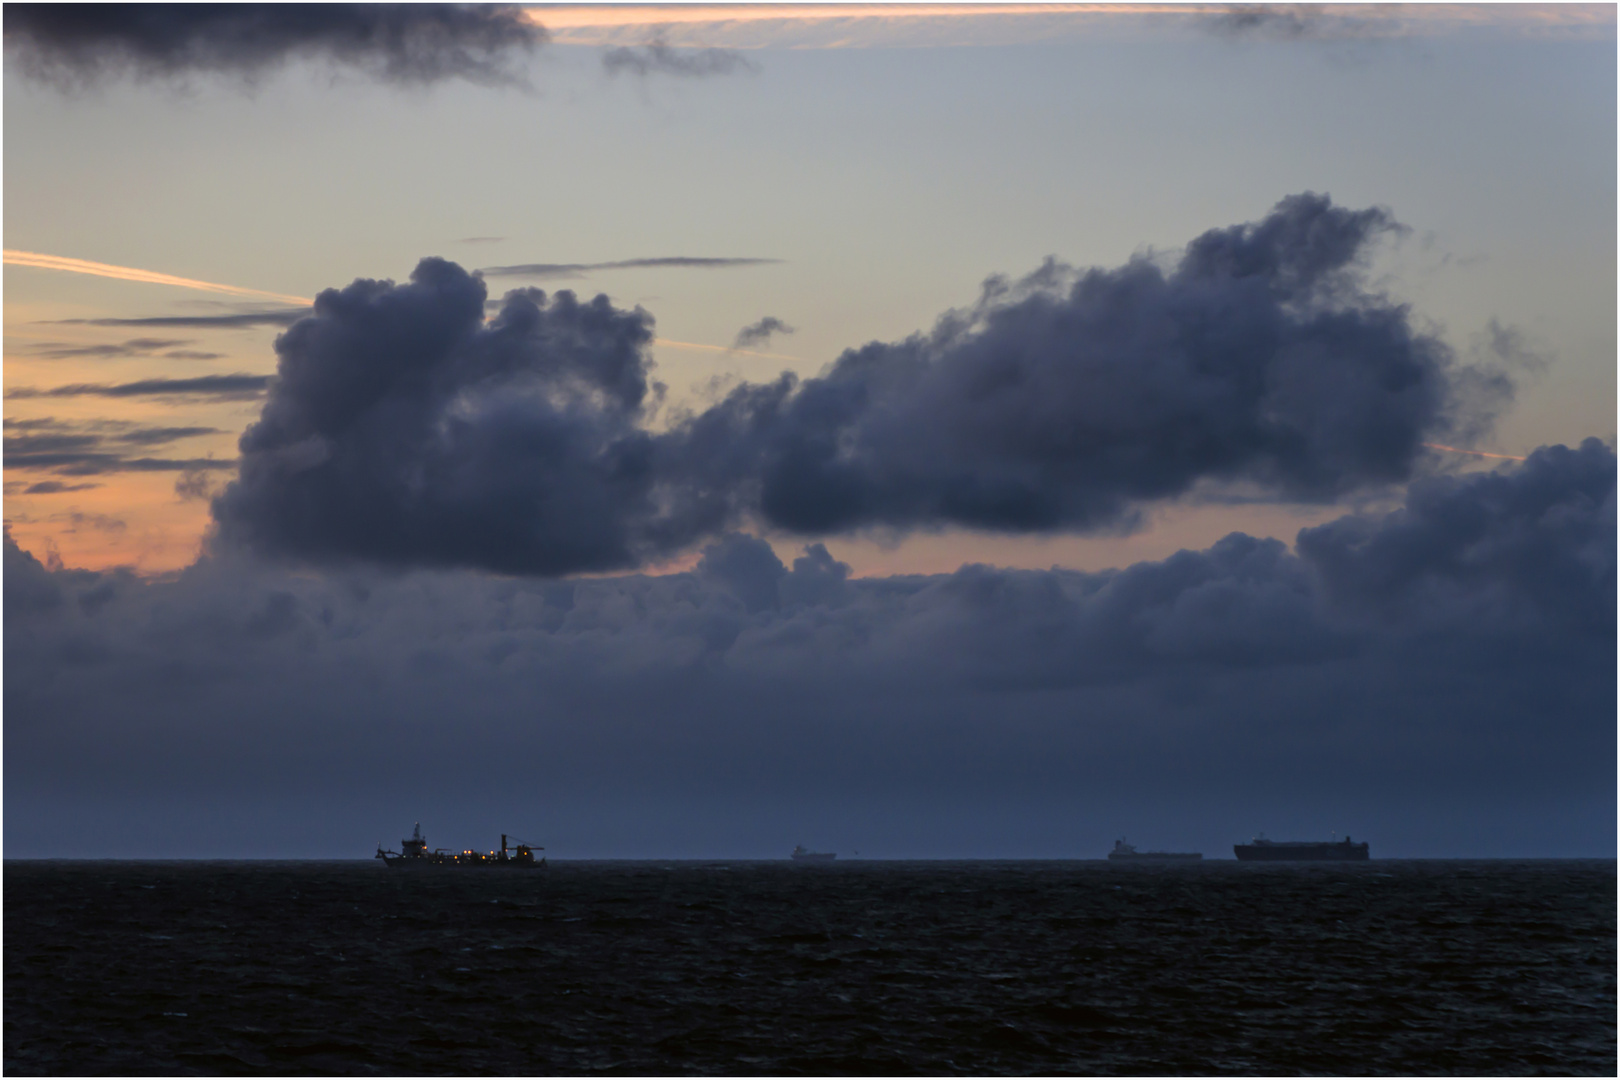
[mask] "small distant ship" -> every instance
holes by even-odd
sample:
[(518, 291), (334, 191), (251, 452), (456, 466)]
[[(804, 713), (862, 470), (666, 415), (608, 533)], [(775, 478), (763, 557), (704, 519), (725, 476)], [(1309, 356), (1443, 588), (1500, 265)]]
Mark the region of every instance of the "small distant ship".
[(546, 866), (544, 856), (537, 860), (533, 853), (544, 848), (520, 842), (509, 849), (507, 834), (501, 834), (501, 844), (498, 850), (485, 853), (468, 849), (460, 852), (451, 852), (443, 849), (427, 850), (426, 841), (420, 831), (420, 825), (416, 822), (412, 837), (402, 840), (402, 852), (386, 851), (379, 842), (375, 857), (391, 868), (462, 867), (501, 867), (532, 868)]
[(1353, 843), (1348, 835), (1341, 841), (1318, 842), (1304, 841), (1274, 841), (1266, 839), (1261, 834), (1247, 844), (1234, 844), (1234, 853), (1239, 861), (1365, 861), (1369, 859), (1369, 846), (1367, 842)]
[(1113, 849), (1107, 857), (1112, 861), (1185, 861), (1202, 859), (1202, 853), (1145, 852), (1141, 852), (1122, 838), (1116, 841)]
[(836, 859), (836, 853), (813, 852), (806, 849), (801, 845), (796, 845), (790, 857), (793, 861), (819, 863), (832, 861)]

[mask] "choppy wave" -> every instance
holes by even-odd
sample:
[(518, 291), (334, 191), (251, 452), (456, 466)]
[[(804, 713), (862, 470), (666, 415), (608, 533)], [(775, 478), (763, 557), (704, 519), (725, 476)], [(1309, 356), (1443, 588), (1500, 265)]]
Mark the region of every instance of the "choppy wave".
[(757, 863), (559, 863), (538, 871), (391, 872), (374, 863), (5, 863), (5, 1069), (8, 1074), (347, 1073), (1010, 1073), (1609, 1074), (1616, 1070), (1616, 870), (1614, 862), (1377, 862), (1356, 866), (1114, 866), (1096, 863), (856, 863), (814, 867)]

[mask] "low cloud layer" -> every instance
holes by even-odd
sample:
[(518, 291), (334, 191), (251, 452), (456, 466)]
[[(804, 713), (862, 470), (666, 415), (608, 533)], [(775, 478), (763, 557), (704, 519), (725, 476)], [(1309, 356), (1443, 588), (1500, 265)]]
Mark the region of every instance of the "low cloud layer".
[(1399, 228), (1383, 209), (1348, 210), (1308, 193), (1285, 199), (1262, 221), (1204, 232), (1168, 267), (1144, 256), (1115, 269), (1071, 270), (1052, 261), (1022, 281), (989, 280), (976, 306), (943, 315), (930, 333), (849, 350), (819, 378), (742, 384), (716, 405), (656, 433), (649, 430), (651, 316), (566, 292), (514, 291), (486, 324), (484, 283), (446, 260), (425, 259), (405, 286), (367, 280), (321, 294), (310, 316), (278, 339), (279, 373), (259, 421), (242, 437), (242, 477), (213, 504), (221, 541), (295, 559), (470, 567), (539, 575), (630, 568), (677, 553), (742, 522), (807, 536), (961, 526), (1009, 533), (1131, 529), (1144, 507), (1214, 485), (1241, 488), (1246, 497), (1320, 503), (1409, 481), (1433, 440), (1465, 437), (1512, 388), (1505, 376), (1463, 366), (1398, 303), (1362, 287), (1362, 265), (1378, 238)]
[(231, 823), (187, 808), (230, 805), (336, 854), (376, 838), (336, 833), (426, 818), (440, 834), (499, 828), (491, 821), (540, 820), (549, 846), (574, 854), (778, 854), (814, 825), (835, 845), (896, 854), (1101, 854), (1114, 831), (1151, 832), (1216, 853), (1255, 829), (1350, 832), (1373, 839), (1376, 854), (1599, 854), (1614, 847), (1615, 454), (1594, 439), (1576, 448), (1550, 447), (1492, 473), (1427, 479), (1395, 514), (1350, 516), (1300, 534), (1297, 547), (1235, 533), (1209, 548), (1101, 574), (966, 567), (951, 575), (856, 579), (818, 543), (785, 566), (761, 540), (732, 533), (712, 542), (692, 572), (558, 582), (463, 573), (295, 573), (216, 556), (166, 581), (47, 568), (6, 542), (7, 851), (45, 855), (95, 814), (168, 822), (193, 845)]
[(246, 4), (10, 4), (4, 14), (6, 61), (30, 78), (62, 86), (77, 86), (126, 75), (142, 79), (180, 79), (199, 74), (251, 79), (297, 59), (316, 60), (387, 82), (422, 85), (454, 79), (497, 85), (524, 83), (521, 64), (545, 39), (545, 30), (528, 20), (520, 6), (499, 4)]

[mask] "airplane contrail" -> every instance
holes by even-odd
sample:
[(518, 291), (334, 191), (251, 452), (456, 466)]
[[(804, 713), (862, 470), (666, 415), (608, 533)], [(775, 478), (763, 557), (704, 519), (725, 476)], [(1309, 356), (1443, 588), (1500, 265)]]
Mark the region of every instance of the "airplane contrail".
[(3, 249), (4, 264), (77, 273), (123, 280), (172, 286), (245, 297), (265, 298), (302, 305), (310, 305), (314, 302), (307, 298), (249, 288), (185, 278), (142, 269), (119, 266), (80, 259), (9, 249)]
[(1518, 461), (1522, 462), (1528, 460), (1525, 457), (1455, 448), (1439, 444), (1423, 443), (1424, 447), (1451, 452), (1483, 457)]

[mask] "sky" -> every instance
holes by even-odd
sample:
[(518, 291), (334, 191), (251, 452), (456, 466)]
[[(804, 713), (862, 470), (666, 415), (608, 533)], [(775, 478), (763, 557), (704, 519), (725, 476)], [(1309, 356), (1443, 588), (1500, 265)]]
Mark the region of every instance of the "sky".
[(828, 5), (104, 8), (5, 8), (4, 850), (8, 857), (362, 857), (420, 823), (435, 845), (488, 846), (504, 830), (567, 858), (777, 858), (799, 843), (853, 857), (1100, 858), (1117, 839), (1222, 858), (1248, 837), (1368, 839), (1375, 857), (1615, 856), (1616, 41), (1613, 6)]

